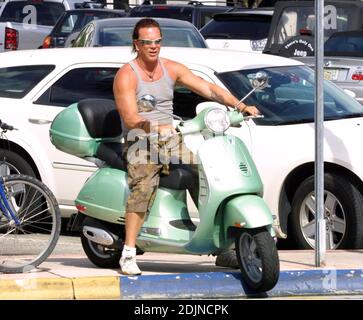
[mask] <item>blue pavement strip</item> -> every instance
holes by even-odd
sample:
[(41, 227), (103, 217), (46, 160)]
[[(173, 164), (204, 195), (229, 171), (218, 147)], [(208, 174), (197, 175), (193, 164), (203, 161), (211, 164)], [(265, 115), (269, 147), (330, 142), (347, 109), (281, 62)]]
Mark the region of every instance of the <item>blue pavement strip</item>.
[[(128, 276), (120, 276), (121, 295), (121, 299), (171, 299), (202, 298), (239, 298), (256, 296), (245, 286), (240, 272), (212, 272), (208, 273), (194, 273), (159, 275), (149, 275), (132, 277)], [(304, 270), (282, 271), (277, 285), (271, 290), (262, 296), (275, 297), (300, 296), (354, 294), (363, 294), (363, 269), (346, 269), (342, 270), (332, 269), (320, 269), (316, 270)]]

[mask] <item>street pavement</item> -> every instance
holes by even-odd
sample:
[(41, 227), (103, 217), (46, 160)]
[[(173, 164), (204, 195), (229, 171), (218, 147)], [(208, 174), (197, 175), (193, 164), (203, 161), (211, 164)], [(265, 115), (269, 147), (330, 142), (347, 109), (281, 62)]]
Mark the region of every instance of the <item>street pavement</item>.
[(363, 250), (334, 250), (326, 252), (325, 267), (315, 268), (315, 250), (279, 250), (280, 266), (280, 277), (276, 287), (262, 295), (256, 295), (248, 290), (245, 286), (239, 270), (219, 267), (215, 266), (215, 257), (172, 254), (146, 253), (137, 257), (140, 268), (143, 272), (142, 276), (132, 277), (124, 276), (119, 273), (119, 269), (102, 269), (93, 265), (84, 254), (78, 237), (66, 237), (62, 236), (51, 256), (37, 268), (22, 274), (0, 274), (0, 299), (143, 299), (215, 299), (228, 298), (241, 299), (255, 297), (321, 296), (336, 295), (363, 295)]

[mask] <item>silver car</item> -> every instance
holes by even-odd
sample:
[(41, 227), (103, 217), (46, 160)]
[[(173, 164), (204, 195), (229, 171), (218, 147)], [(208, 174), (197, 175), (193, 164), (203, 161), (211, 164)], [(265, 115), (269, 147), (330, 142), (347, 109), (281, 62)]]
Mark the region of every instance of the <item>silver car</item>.
[[(324, 49), (324, 77), (342, 88), (354, 92), (356, 98), (363, 106), (363, 86), (362, 82), (363, 78), (363, 31), (336, 32), (325, 42)], [(315, 57), (310, 56), (306, 57), (295, 58), (305, 63), (311, 67), (314, 67), (315, 61)]]
[[(135, 18), (118, 18), (95, 20), (90, 22), (80, 31), (78, 35), (70, 44), (70, 46), (75, 47), (115, 46), (132, 46), (132, 33), (135, 25), (141, 18), (133, 17)], [(203, 37), (199, 32), (194, 25), (189, 22), (174, 19), (162, 18), (154, 18), (160, 25), (162, 30), (163, 46), (184, 47), (189, 47), (206, 48), (207, 45)]]

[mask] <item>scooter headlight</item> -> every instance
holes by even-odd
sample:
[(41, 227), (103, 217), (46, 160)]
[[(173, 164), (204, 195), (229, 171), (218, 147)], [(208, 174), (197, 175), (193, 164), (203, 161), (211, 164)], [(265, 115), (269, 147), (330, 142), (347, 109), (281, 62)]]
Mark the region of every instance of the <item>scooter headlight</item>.
[(227, 114), (223, 109), (217, 108), (213, 108), (206, 112), (204, 119), (206, 125), (208, 129), (215, 133), (219, 133), (220, 134), (224, 132), (229, 128), (230, 124), (230, 120)]

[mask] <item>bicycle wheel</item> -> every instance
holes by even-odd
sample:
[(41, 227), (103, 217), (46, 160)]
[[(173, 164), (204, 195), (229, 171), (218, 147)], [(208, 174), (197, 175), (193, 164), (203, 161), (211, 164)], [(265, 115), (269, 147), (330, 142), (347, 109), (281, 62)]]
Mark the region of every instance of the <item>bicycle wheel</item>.
[(11, 175), (4, 178), (4, 188), (9, 205), (20, 221), (20, 225), (15, 225), (14, 221), (8, 221), (4, 214), (0, 212), (0, 272), (7, 273), (20, 273), (28, 271), (36, 267), (40, 264), (50, 255), (54, 248), (59, 237), (61, 225), (61, 217), (59, 207), (56, 199), (48, 187), (40, 181), (32, 177), (24, 175)]

